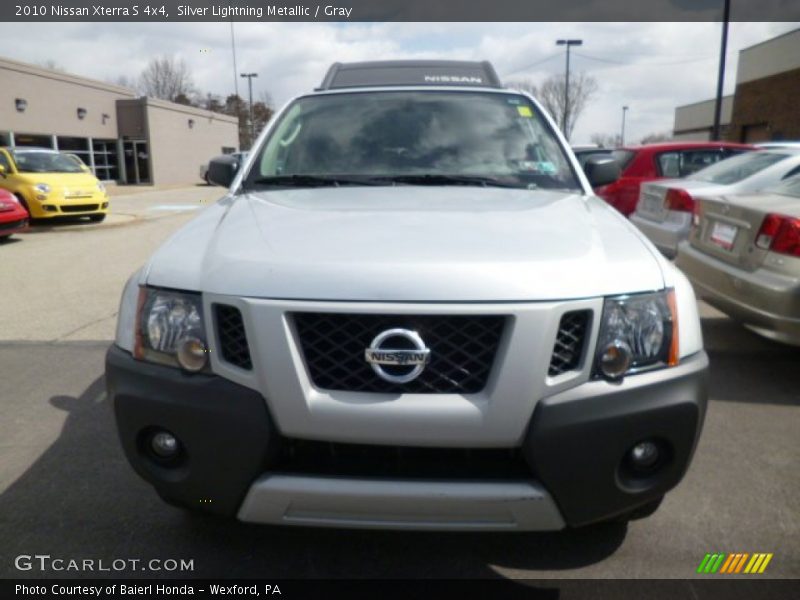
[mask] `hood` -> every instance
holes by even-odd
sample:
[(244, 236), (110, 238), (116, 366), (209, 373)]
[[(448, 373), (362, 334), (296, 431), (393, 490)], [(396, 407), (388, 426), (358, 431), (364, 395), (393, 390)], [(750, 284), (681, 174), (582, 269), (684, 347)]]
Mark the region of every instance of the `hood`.
[(520, 301), (582, 298), (663, 288), (662, 272), (648, 245), (629, 223), (600, 199), (567, 193), (490, 188), (398, 186), (325, 188), (273, 191), (229, 198), (204, 213), (166, 243), (151, 260), (147, 283), (216, 293), (269, 298), (370, 301)]
[(49, 185), (54, 189), (65, 188), (68, 190), (77, 190), (91, 192), (97, 191), (98, 179), (90, 173), (83, 172), (79, 173), (62, 173), (64, 172), (52, 173), (19, 173), (17, 176), (23, 181), (33, 185), (40, 183), (44, 183)]

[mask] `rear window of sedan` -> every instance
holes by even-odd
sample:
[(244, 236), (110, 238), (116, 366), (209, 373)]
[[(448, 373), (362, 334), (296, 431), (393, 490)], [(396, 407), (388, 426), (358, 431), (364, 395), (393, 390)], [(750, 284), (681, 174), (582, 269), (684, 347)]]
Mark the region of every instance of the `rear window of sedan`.
[(688, 179), (723, 185), (733, 184), (748, 178), (781, 161), (789, 156), (788, 154), (759, 151), (746, 153), (720, 162), (697, 172), (687, 177)]
[(665, 152), (657, 155), (657, 163), (660, 177), (677, 178), (685, 177), (714, 164), (722, 160), (743, 152), (743, 150), (708, 148)]

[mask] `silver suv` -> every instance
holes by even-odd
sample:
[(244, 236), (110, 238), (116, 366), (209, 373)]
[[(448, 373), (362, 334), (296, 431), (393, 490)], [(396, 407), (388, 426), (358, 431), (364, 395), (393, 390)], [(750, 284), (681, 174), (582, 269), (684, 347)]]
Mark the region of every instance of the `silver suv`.
[(618, 175), (609, 158), (589, 159), (584, 174), (550, 117), (531, 96), (503, 88), (489, 63), (391, 62), (334, 65), (318, 90), (290, 101), (271, 121), (238, 174), (223, 164), (208, 175), (230, 191), (175, 234), (128, 283), (122, 297), (116, 341), (107, 354), (107, 382), (123, 447), (132, 466), (170, 503), (252, 522), (328, 526), (437, 529), (549, 530), (650, 513), (687, 470), (705, 415), (707, 366), (694, 296), (688, 281), (625, 219), (591, 192)]

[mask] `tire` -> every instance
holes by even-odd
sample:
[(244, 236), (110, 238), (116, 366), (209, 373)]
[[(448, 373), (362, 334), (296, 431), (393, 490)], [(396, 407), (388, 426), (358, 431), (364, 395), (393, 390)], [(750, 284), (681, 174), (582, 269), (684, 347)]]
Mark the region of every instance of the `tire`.
[(89, 220), (92, 222), (98, 223), (104, 221), (106, 217), (106, 214), (92, 214), (94, 215), (89, 215)]
[(10, 238), (12, 234), (3, 234), (5, 235), (0, 235), (0, 243), (4, 242)]

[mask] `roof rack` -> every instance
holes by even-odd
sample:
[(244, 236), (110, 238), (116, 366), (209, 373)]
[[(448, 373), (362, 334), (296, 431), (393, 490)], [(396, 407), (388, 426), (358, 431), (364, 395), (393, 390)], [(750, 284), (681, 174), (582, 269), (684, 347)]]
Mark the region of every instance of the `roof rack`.
[(478, 62), (456, 61), (417, 60), (413, 61), (385, 61), (350, 63), (334, 63), (329, 69), (317, 91), (347, 88), (393, 86), (415, 86), (422, 85), (502, 88), (502, 85), (492, 65), (487, 61)]

